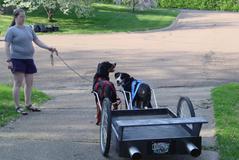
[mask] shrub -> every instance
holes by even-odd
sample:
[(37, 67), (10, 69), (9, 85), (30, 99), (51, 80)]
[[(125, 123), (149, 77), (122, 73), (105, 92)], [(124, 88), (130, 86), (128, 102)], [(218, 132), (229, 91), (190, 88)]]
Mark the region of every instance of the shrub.
[(215, 10), (223, 10), (234, 11), (238, 11), (239, 9), (239, 0), (158, 0), (159, 6), (163, 8), (181, 8), (198, 9)]

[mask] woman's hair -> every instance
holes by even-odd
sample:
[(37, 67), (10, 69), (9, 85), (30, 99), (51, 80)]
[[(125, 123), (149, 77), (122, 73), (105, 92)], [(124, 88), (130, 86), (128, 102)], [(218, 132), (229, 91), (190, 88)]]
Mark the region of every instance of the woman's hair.
[(20, 13), (24, 13), (25, 11), (23, 9), (19, 8), (17, 9), (15, 9), (13, 13), (13, 19), (11, 23), (10, 27), (15, 25), (16, 23), (15, 22), (15, 18), (17, 18)]

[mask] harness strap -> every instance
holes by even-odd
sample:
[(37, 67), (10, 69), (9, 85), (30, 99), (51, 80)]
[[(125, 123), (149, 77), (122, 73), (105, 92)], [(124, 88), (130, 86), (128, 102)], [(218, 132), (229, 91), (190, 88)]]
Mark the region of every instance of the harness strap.
[(131, 100), (133, 101), (139, 88), (142, 83), (142, 81), (138, 80), (134, 80), (131, 85)]

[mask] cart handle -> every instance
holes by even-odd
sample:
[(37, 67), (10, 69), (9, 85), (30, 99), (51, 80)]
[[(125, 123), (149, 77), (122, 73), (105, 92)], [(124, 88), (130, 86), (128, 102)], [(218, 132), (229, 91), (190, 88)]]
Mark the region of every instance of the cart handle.
[(158, 105), (155, 93), (154, 89), (151, 89), (152, 93), (153, 93), (154, 101), (155, 105), (157, 109), (159, 108)]
[[(127, 109), (129, 110), (133, 110), (131, 96), (131, 92), (126, 91), (122, 90), (117, 90), (117, 91), (122, 93), (126, 102)], [(128, 102), (127, 95), (128, 93), (129, 95), (129, 100)]]
[(99, 105), (100, 109), (100, 111), (102, 111), (102, 107), (100, 101), (98, 93), (96, 91), (92, 91), (92, 93), (96, 96), (98, 105)]
[[(132, 102), (133, 104), (131, 96), (131, 92), (130, 92), (123, 90), (117, 90), (117, 91), (122, 93), (126, 102), (127, 109), (129, 110), (133, 110), (133, 107)], [(151, 89), (153, 96), (154, 102), (157, 109), (159, 108), (156, 97), (154, 89)], [(127, 98), (127, 97), (127, 93), (129, 96), (129, 102)]]

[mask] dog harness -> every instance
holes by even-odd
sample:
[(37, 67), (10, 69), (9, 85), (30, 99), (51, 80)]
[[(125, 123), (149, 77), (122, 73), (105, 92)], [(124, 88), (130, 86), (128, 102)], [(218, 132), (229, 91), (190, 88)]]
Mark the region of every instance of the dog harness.
[(134, 80), (131, 85), (131, 97), (132, 103), (134, 99), (139, 88), (142, 83), (142, 81), (138, 80)]
[(96, 91), (98, 93), (99, 88), (102, 87), (102, 91), (99, 95), (100, 100), (103, 100), (104, 96), (104, 91), (107, 86), (109, 86), (111, 90), (113, 95), (112, 96), (111, 102), (112, 100), (112, 102), (116, 102), (116, 96), (117, 98), (116, 94), (116, 90), (113, 84), (114, 83), (109, 82), (111, 81), (103, 80), (98, 80), (100, 81), (96, 82), (93, 88), (95, 92)]

